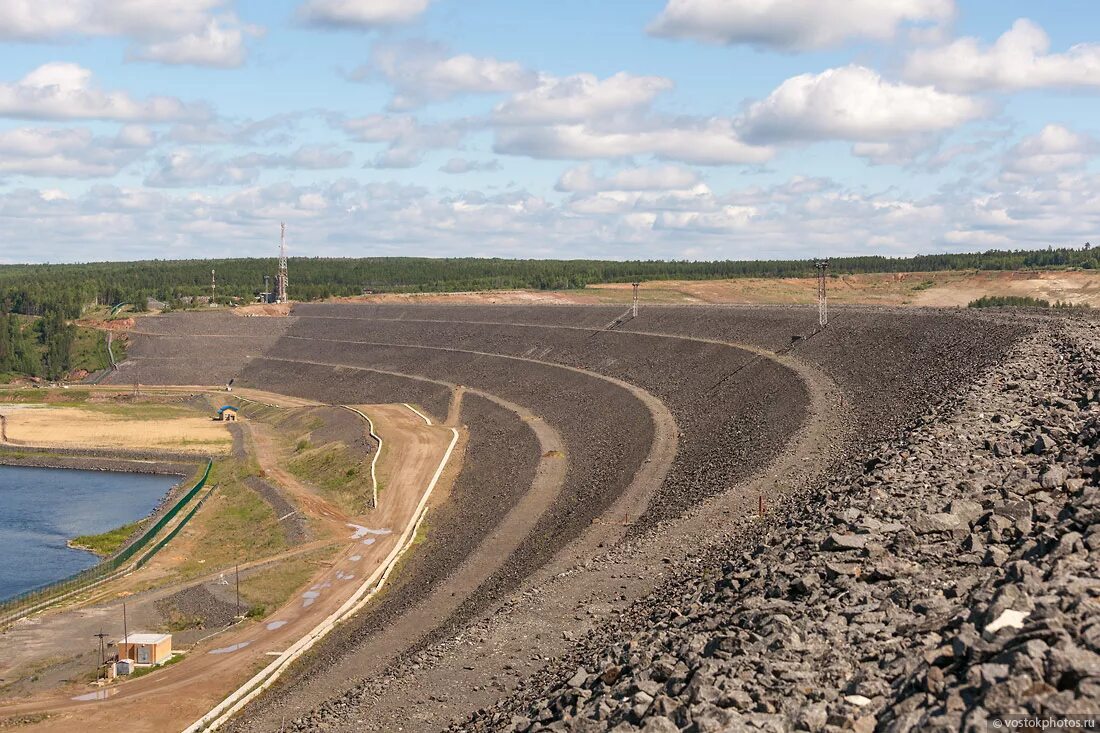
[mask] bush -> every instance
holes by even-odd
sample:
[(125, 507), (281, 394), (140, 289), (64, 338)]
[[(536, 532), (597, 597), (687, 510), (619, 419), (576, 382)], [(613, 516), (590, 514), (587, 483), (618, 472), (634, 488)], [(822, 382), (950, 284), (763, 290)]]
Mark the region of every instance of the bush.
[(1023, 296), (984, 296), (969, 303), (967, 307), (976, 308), (999, 307), (1026, 307), (1051, 308), (1050, 302), (1046, 300)]
[(1022, 296), (984, 296), (969, 303), (968, 307), (974, 308), (997, 307), (1030, 307), (1064, 309), (1090, 309), (1090, 304), (1075, 304), (1059, 300), (1052, 305), (1048, 300)]

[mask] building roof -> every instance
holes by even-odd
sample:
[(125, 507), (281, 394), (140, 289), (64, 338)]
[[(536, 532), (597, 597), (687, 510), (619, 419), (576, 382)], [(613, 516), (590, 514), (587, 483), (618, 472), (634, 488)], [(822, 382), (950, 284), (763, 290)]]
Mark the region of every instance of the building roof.
[(234, 406), (229, 405), (225, 405), (218, 410), (218, 414), (221, 414), (226, 411), (231, 411), (235, 412), (239, 411), (239, 408)]
[(171, 640), (171, 634), (145, 633), (131, 633), (124, 639), (120, 639), (117, 643), (124, 643), (144, 645), (147, 644), (158, 644), (166, 640)]

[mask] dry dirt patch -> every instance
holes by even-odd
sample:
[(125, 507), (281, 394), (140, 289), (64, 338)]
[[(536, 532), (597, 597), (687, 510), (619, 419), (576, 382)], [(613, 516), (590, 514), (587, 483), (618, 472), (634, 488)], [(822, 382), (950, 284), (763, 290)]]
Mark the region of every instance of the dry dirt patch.
[(225, 424), (189, 411), (168, 408), (136, 410), (132, 416), (121, 410), (30, 405), (0, 407), (6, 441), (17, 444), (69, 448), (94, 448), (168, 450), (201, 454), (228, 451), (233, 440)]

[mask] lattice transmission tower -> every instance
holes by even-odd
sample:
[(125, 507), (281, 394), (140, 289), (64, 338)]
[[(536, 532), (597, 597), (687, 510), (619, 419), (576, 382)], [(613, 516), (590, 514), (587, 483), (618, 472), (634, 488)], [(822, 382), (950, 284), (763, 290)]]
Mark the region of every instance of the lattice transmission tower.
[(275, 301), (278, 303), (288, 303), (288, 272), (286, 248), (286, 224), (281, 222), (280, 246), (279, 263), (275, 286)]
[(818, 297), (819, 325), (822, 329), (827, 326), (828, 322), (827, 296), (826, 287), (827, 271), (829, 267), (829, 260), (821, 260), (814, 263), (818, 271)]

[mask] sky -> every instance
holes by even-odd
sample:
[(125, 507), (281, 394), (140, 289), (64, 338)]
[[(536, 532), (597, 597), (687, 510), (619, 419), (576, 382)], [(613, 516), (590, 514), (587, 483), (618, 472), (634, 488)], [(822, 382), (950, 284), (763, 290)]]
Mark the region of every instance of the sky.
[(273, 256), (285, 221), (291, 256), (466, 256), (628, 259), (740, 259), (912, 254), (1079, 245), (1096, 237), (1100, 216), (1100, 3), (1082, 0), (608, 0), (0, 0), (0, 263)]

